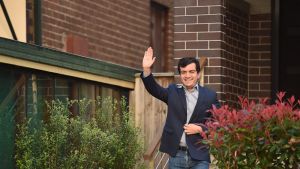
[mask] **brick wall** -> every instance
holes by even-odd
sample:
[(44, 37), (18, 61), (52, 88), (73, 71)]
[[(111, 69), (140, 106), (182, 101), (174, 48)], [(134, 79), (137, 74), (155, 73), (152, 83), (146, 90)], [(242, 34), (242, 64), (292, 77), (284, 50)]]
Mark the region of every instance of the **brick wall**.
[(248, 94), (250, 99), (256, 99), (256, 100), (260, 97), (267, 97), (271, 98), (271, 14), (256, 14), (250, 16), (249, 41), (249, 92)]
[(176, 72), (177, 66), (177, 60), (183, 57), (207, 57), (208, 61), (205, 70), (205, 85), (215, 90), (220, 94), (222, 92), (221, 81), (222, 74), (221, 65), (222, 47), (224, 36), (224, 32), (221, 31), (221, 28), (224, 23), (224, 16), (222, 12), (224, 11), (224, 0), (174, 0), (174, 9), (175, 17), (174, 21), (175, 25), (174, 30), (175, 33), (174, 38), (174, 57), (175, 61), (173, 66)]
[[(141, 68), (142, 58), (145, 50), (150, 42), (150, 0), (142, 1), (137, 0), (133, 1), (102, 0), (100, 1), (82, 1), (78, 0), (68, 1), (58, 1), (44, 0), (42, 6), (42, 38), (43, 46), (57, 49), (58, 50), (66, 50), (65, 42), (70, 36), (82, 39), (81, 43), (87, 43), (88, 57), (92, 57), (98, 59), (135, 68)], [(171, 0), (161, 2), (170, 8), (168, 44), (169, 62), (172, 62), (173, 40), (172, 38), (173, 34), (172, 28), (173, 23), (172, 14), (173, 10)], [(154, 0), (159, 3), (159, 0)]]
[(224, 29), (225, 33), (225, 40), (224, 49), (225, 49), (222, 62), (223, 69), (223, 73), (224, 77), (222, 82), (224, 86), (223, 89), (224, 96), (226, 103), (230, 105), (237, 106), (238, 96), (248, 96), (248, 23), (249, 9), (249, 5), (243, 1), (227, 1), (226, 4), (225, 21), (225, 25), (226, 25)]
[[(207, 57), (208, 59), (207, 65), (205, 65), (205, 70), (204, 81), (206, 86), (217, 91), (219, 99), (227, 104), (237, 106), (237, 96), (241, 95), (246, 96), (248, 95), (248, 54), (249, 8), (249, 4), (244, 1), (224, 0), (175, 0), (174, 7), (175, 18), (174, 21), (175, 25), (174, 29), (175, 35), (174, 37), (175, 61), (182, 57), (190, 56), (195, 57)], [(174, 62), (174, 68), (176, 69), (177, 62)]]

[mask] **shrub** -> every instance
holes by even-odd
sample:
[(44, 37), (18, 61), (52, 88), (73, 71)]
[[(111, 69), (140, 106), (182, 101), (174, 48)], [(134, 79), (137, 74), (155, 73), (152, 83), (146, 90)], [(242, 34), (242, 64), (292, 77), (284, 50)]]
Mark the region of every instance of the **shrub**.
[(234, 109), (230, 109), (226, 104), (219, 109), (213, 108), (212, 112), (213, 118), (206, 123), (209, 133), (202, 133), (205, 143), (210, 145), (210, 151), (216, 160), (216, 164), (219, 168), (232, 169), (238, 168), (249, 169), (269, 169), (267, 168), (278, 169), (297, 168), (297, 166), (300, 162), (300, 110), (296, 107), (300, 105), (300, 101), (295, 101), (294, 96), (286, 100), (284, 99), (285, 93), (283, 92), (277, 93), (278, 99), (275, 104), (270, 105), (266, 104), (267, 99), (260, 100), (259, 103), (250, 102), (247, 98), (240, 97), (240, 104), (242, 108), (238, 110)]
[[(47, 121), (38, 121), (33, 118), (26, 121), (22, 124), (18, 126), (18, 133), (16, 137), (16, 153), (15, 158), (17, 168), (24, 169), (41, 169), (39, 168), (52, 169), (62, 168), (69, 169), (73, 168), (86, 169), (86, 168), (125, 169), (134, 168), (140, 160), (140, 156), (142, 152), (142, 147), (138, 137), (138, 129), (134, 125), (130, 117), (129, 109), (124, 98), (119, 102), (110, 98), (103, 99), (99, 98), (93, 101), (85, 99), (81, 100), (68, 100), (64, 102), (57, 100), (47, 103), (49, 118)], [(75, 115), (70, 112), (71, 106), (78, 106), (79, 110), (79, 114)], [(93, 103), (96, 112), (87, 113)]]

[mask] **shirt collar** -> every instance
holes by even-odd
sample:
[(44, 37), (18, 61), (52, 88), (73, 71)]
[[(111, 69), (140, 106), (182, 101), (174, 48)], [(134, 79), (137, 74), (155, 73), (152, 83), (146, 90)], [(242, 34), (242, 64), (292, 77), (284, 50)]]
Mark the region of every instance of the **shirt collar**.
[[(187, 90), (186, 87), (183, 84), (177, 84), (177, 88), (183, 88), (184, 90)], [(199, 91), (199, 86), (198, 83), (194, 87), (193, 89), (197, 90), (197, 91)], [(193, 91), (195, 91), (193, 90)]]

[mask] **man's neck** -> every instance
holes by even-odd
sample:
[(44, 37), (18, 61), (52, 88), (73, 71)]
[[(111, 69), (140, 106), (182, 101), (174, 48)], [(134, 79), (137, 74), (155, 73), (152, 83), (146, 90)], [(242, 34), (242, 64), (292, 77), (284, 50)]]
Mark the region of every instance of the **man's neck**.
[(192, 88), (188, 88), (185, 86), (183, 86), (185, 90), (187, 90), (189, 92), (193, 92), (194, 90), (198, 90), (198, 84), (195, 84)]

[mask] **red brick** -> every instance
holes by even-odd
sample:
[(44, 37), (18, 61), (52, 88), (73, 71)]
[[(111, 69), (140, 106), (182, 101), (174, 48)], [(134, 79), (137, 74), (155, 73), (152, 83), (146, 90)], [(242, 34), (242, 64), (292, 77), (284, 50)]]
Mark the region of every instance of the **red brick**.
[(211, 66), (221, 66), (221, 60), (218, 58), (215, 59), (211, 58), (210, 58), (208, 62), (208, 65)]
[(175, 41), (192, 40), (196, 40), (197, 38), (197, 33), (175, 33), (174, 38)]
[(208, 42), (203, 41), (199, 41), (197, 42), (186, 42), (186, 48), (189, 49), (208, 49)]
[(181, 24), (192, 23), (197, 23), (197, 16), (175, 16), (174, 18), (174, 22), (177, 24)]
[(186, 31), (189, 32), (199, 32), (208, 31), (208, 24), (187, 24), (186, 27)]
[(249, 45), (249, 51), (270, 51), (271, 50), (271, 46), (269, 45)]
[(249, 24), (249, 28), (252, 29), (258, 29), (259, 27), (259, 22), (251, 22), (250, 20)]
[(218, 75), (222, 74), (221, 69), (221, 67), (215, 67), (209, 66), (211, 67), (205, 67), (205, 72), (204, 70), (205, 74), (210, 75)]
[(185, 32), (185, 25), (175, 25), (174, 28), (174, 32)]
[(260, 68), (260, 73), (263, 74), (269, 74), (270, 76), (271, 72), (271, 67), (269, 68)]
[(217, 48), (221, 48), (222, 44), (222, 42), (220, 41), (209, 41), (209, 48), (212, 49)]
[(196, 50), (175, 50), (174, 52), (174, 56), (175, 58), (190, 57), (196, 57)]
[(222, 77), (220, 76), (209, 76), (209, 83), (222, 83)]
[(198, 33), (198, 40), (222, 40), (222, 33), (220, 32), (216, 32), (210, 33), (211, 32), (207, 33)]
[(72, 53), (79, 54), (77, 55), (87, 56), (88, 54), (88, 44), (87, 40), (81, 37), (72, 35), (68, 35), (66, 38), (66, 51)]
[(260, 53), (260, 58), (265, 60), (268, 59), (270, 60), (271, 58), (271, 51), (265, 51), (267, 52)]
[(203, 56), (208, 57), (221, 57), (221, 50), (217, 49), (213, 50), (198, 50), (198, 55), (199, 57)]
[(250, 32), (250, 36), (270, 36), (271, 34), (270, 30), (251, 30)]
[(216, 23), (218, 24), (209, 24), (209, 31), (224, 31), (224, 26), (222, 24)]
[(185, 42), (174, 42), (174, 49), (185, 49)]
[(198, 23), (222, 23), (222, 16), (220, 15), (202, 15), (198, 16)]
[(223, 11), (224, 8), (220, 6), (211, 6), (209, 11), (211, 12), (208, 14), (219, 14), (223, 13), (224, 9)]
[(259, 74), (259, 68), (249, 68), (249, 74)]
[(249, 90), (259, 90), (259, 83), (252, 83), (250, 82), (249, 86)]
[(215, 91), (222, 91), (223, 89), (222, 90), (222, 85), (218, 84), (211, 84), (207, 83), (209, 84), (205, 84), (205, 88), (206, 87)]
[(259, 42), (259, 37), (250, 37), (249, 42), (250, 40), (250, 44), (259, 44), (260, 40)]
[(185, 8), (183, 7), (179, 8), (174, 8), (174, 15), (185, 15)]
[(266, 98), (266, 97), (270, 98), (271, 94), (271, 91), (251, 91), (253, 92), (249, 92), (249, 96), (250, 100), (252, 97), (257, 98)]
[(197, 0), (174, 0), (174, 5), (175, 7), (190, 6), (197, 6)]
[(260, 53), (256, 52), (251, 52), (250, 54), (250, 58), (248, 59), (259, 59), (260, 57)]
[(261, 83), (260, 86), (260, 90), (270, 90), (271, 88), (271, 83)]
[(261, 37), (260, 39), (260, 43), (263, 44), (271, 44), (271, 37)]
[(195, 15), (204, 14), (208, 14), (208, 7), (187, 7), (186, 10), (186, 14), (189, 15)]
[(223, 5), (222, 0), (198, 0), (198, 6), (203, 6), (218, 5)]
[(254, 82), (270, 82), (271, 81), (271, 77), (268, 75), (255, 76), (251, 76), (250, 74), (249, 79), (249, 81)]

